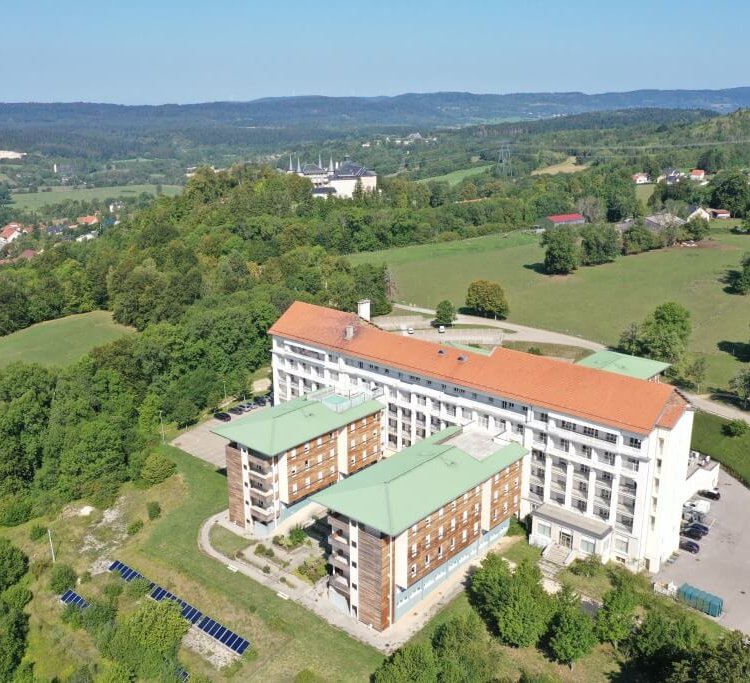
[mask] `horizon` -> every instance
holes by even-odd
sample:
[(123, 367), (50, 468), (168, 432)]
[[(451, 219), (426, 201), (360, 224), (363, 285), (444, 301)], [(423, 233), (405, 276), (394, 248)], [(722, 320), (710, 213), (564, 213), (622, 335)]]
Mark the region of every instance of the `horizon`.
[[(341, 0), (328, 0), (324, 14), (315, 6), (254, 6), (219, 0), (209, 7), (195, 0), (134, 1), (124, 5), (72, 0), (64, 5), (47, 0), (34, 0), (5, 7), (4, 21), (15, 28), (0, 44), (0, 59), (13, 66), (4, 77), (2, 100), (8, 103), (112, 103), (128, 105), (186, 104), (213, 102), (249, 102), (264, 98), (306, 96), (323, 93), (328, 97), (390, 97), (405, 93), (462, 92), (494, 94), (630, 92), (634, 90), (694, 90), (730, 88), (745, 80), (744, 27), (750, 19), (750, 6), (716, 0), (708, 13), (699, 0), (668, 0), (657, 5), (640, 0), (613, 7), (589, 0), (573, 0), (563, 6), (553, 0), (540, 0), (532, 6), (472, 5), (460, 9), (445, 0), (417, 0), (405, 6), (385, 0), (369, 15)], [(695, 17), (700, 17), (699, 35)]]
[[(460, 95), (510, 97), (520, 95), (580, 95), (589, 97), (611, 95), (623, 95), (644, 92), (704, 92), (708, 93), (750, 89), (750, 84), (713, 88), (636, 88), (625, 90), (591, 91), (579, 90), (484, 92), (461, 90), (411, 91), (400, 92), (390, 95), (332, 95), (320, 93), (314, 93), (302, 95), (282, 95), (262, 96), (244, 100), (199, 100), (182, 102), (170, 101), (144, 103), (131, 103), (111, 101), (81, 100), (18, 100), (12, 101), (0, 100), (0, 105), (93, 105), (137, 107), (190, 106), (213, 104), (250, 104), (263, 101), (291, 99), (357, 99), (361, 100), (392, 99), (408, 96), (462, 94)], [(653, 108), (647, 106), (635, 108)], [(629, 109), (634, 107), (623, 107)]]

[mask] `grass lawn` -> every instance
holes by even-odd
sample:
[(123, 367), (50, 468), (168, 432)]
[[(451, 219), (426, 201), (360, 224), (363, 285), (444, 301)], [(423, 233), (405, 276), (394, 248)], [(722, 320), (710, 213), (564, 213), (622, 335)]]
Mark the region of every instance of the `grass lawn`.
[(574, 173), (588, 169), (588, 165), (577, 165), (575, 156), (570, 156), (563, 162), (535, 170), (530, 173), (533, 175), (567, 173)]
[(652, 183), (651, 184), (637, 185), (635, 189), (636, 194), (636, 198), (640, 201), (645, 212), (647, 209), (647, 203), (649, 199), (655, 191), (656, 185)]
[(210, 531), (210, 537), (211, 545), (217, 550), (228, 557), (236, 557), (239, 553), (247, 548), (251, 545), (251, 541), (232, 532), (219, 525), (214, 525)]
[[(62, 187), (53, 189), (49, 192), (25, 193), (13, 193), (10, 208), (15, 208), (31, 210), (35, 210), (44, 206), (56, 204), (68, 200), (79, 200), (86, 201), (112, 199), (134, 198), (145, 192), (156, 196), (156, 185), (127, 185), (80, 189)], [(167, 196), (174, 196), (182, 193), (183, 187), (175, 185), (162, 185), (162, 193)]]
[[(178, 465), (178, 471), (186, 487), (186, 492), (175, 509), (152, 527), (153, 531), (137, 546), (121, 554), (144, 574), (168, 587), (248, 638), (257, 652), (257, 660), (245, 663), (236, 680), (290, 681), (300, 671), (307, 668), (329, 681), (365, 681), (382, 660), (380, 653), (350, 638), (296, 603), (278, 598), (275, 593), (242, 575), (229, 572), (222, 565), (200, 553), (196, 541), (199, 527), (206, 518), (226, 506), (226, 478), (204, 463), (174, 448), (164, 447)], [(211, 673), (206, 665), (203, 673)]]
[(499, 281), (503, 285), (510, 304), (509, 321), (577, 335), (610, 345), (616, 344), (622, 331), (633, 321), (640, 321), (660, 303), (673, 300), (685, 305), (692, 314), (693, 332), (689, 350), (705, 356), (708, 364), (707, 387), (723, 387), (742, 365), (732, 356), (730, 345), (747, 342), (748, 298), (726, 293), (722, 280), (727, 270), (736, 268), (744, 252), (750, 249), (750, 238), (732, 234), (723, 226), (712, 230), (713, 248), (674, 248), (619, 258), (615, 263), (581, 269), (569, 276), (549, 276), (540, 271), (544, 253), (537, 236), (521, 232), (352, 255), (352, 263), (386, 263), (396, 279), (397, 301), (433, 308), (444, 298), (462, 305), (469, 282), (481, 278)]
[(108, 343), (133, 332), (132, 328), (126, 327), (114, 322), (110, 311), (93, 311), (89, 313), (73, 315), (58, 319), (40, 323), (0, 338), (0, 367), (18, 361), (41, 364), (47, 366), (65, 366), (76, 361), (93, 348)]
[(465, 169), (461, 169), (442, 175), (419, 179), (415, 182), (423, 183), (432, 182), (446, 182), (452, 185), (456, 185), (465, 179), (473, 176), (481, 174), (491, 168), (495, 164), (488, 164), (486, 165), (476, 166)]
[(738, 437), (730, 437), (724, 434), (723, 427), (728, 421), (719, 417), (698, 411), (695, 415), (692, 436), (691, 448), (707, 455), (720, 462), (725, 469), (743, 481), (746, 485), (750, 486), (750, 432)]

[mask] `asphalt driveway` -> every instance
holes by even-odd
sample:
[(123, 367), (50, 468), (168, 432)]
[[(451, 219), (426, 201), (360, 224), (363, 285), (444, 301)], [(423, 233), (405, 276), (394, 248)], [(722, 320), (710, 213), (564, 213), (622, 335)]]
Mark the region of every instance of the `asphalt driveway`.
[(700, 541), (700, 551), (696, 556), (682, 550), (676, 561), (661, 571), (656, 578), (660, 581), (671, 581), (678, 585), (686, 583), (723, 598), (725, 611), (719, 621), (723, 626), (750, 634), (750, 514), (750, 491), (735, 479), (722, 471), (719, 479), (720, 501), (711, 501), (710, 517), (715, 520), (709, 534)]
[[(227, 423), (212, 418), (182, 433), (171, 442), (172, 445), (184, 451), (221, 469), (226, 467), (225, 447), (228, 442), (227, 439), (211, 433), (211, 430)], [(238, 419), (234, 415), (232, 419)]]

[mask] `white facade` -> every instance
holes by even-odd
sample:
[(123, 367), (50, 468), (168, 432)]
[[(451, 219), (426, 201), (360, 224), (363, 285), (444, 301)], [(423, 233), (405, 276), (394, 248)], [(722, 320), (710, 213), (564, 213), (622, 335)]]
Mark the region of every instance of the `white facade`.
[[(382, 432), (385, 449), (400, 450), (450, 425), (472, 423), (494, 435), (522, 444), (530, 453), (523, 461), (521, 516), (526, 516), (545, 503), (545, 511), (560, 510), (563, 523), (574, 513), (582, 528), (601, 528), (602, 523), (610, 530), (592, 552), (620, 561), (632, 569), (658, 571), (661, 563), (677, 549), (693, 417), (691, 409), (686, 410), (671, 431), (657, 427), (646, 437), (529, 404), (520, 403), (435, 379), (380, 365), (319, 346), (274, 336), (272, 350), (273, 381), (276, 402), (282, 402), (322, 387), (331, 387), (344, 394), (349, 390), (382, 389), (382, 402), (387, 406)], [(549, 537), (539, 533), (539, 520), (534, 518), (531, 541), (540, 545), (560, 542), (559, 528), (551, 528)], [(578, 544), (576, 552), (587, 554)]]

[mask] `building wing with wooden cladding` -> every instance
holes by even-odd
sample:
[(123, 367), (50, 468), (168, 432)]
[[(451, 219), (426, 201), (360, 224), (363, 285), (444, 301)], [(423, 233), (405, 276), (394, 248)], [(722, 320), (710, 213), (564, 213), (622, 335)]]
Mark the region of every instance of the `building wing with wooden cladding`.
[(329, 597), (358, 620), (378, 630), (385, 630), (449, 575), (491, 542), (505, 534), (511, 516), (518, 514), (521, 492), (521, 460), (527, 451), (521, 446), (468, 427), (451, 427), (431, 436), (368, 469), (315, 494), (313, 500), (329, 509), (332, 576), (329, 585)]
[(242, 528), (250, 527), (256, 534), (265, 535), (297, 505), (314, 493), (335, 483), (342, 476), (350, 475), (380, 460), (383, 454), (381, 431), (383, 405), (364, 392), (355, 392), (345, 396), (329, 390), (323, 390), (268, 409), (263, 409), (213, 430), (216, 434), (229, 440), (226, 450), (230, 521)]

